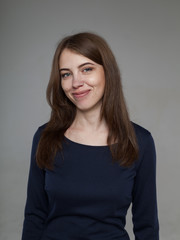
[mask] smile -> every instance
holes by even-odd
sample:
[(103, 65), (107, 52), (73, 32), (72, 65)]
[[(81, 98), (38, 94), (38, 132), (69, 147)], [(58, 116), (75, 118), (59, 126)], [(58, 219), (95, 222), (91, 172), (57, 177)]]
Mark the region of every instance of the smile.
[(72, 93), (72, 95), (73, 95), (76, 100), (77, 98), (77, 100), (82, 98), (88, 95), (90, 91), (91, 90), (85, 90), (87, 91), (83, 91)]

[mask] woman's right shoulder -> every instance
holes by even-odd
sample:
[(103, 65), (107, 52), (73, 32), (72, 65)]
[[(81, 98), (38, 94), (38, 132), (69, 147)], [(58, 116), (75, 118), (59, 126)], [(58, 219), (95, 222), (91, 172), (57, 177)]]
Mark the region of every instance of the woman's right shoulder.
[(44, 124), (38, 127), (37, 131), (39, 131), (41, 133), (45, 128), (47, 124), (47, 123)]
[(35, 133), (34, 132), (33, 142), (39, 142), (39, 140), (43, 131), (45, 128), (47, 124), (47, 123), (44, 124), (38, 127)]

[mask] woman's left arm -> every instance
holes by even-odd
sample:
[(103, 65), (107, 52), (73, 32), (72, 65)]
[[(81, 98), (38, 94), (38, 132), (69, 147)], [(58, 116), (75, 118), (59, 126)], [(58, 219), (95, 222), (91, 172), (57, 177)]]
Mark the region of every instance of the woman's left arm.
[(154, 142), (152, 137), (149, 132), (143, 139), (143, 145), (145, 145), (143, 154), (138, 166), (134, 184), (133, 193), (132, 211), (134, 228), (135, 240), (159, 240), (159, 227), (157, 209), (156, 185), (156, 155)]

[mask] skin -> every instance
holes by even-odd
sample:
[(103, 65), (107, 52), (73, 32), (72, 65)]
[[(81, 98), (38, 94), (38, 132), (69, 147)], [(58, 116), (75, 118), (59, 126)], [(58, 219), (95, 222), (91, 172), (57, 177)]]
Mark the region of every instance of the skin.
[(79, 54), (68, 49), (64, 49), (60, 57), (59, 66), (61, 78), (61, 85), (64, 92), (69, 99), (73, 102), (77, 109), (76, 117), (73, 123), (70, 128), (66, 131), (65, 136), (74, 141), (85, 144), (92, 145), (106, 145), (108, 131), (107, 126), (104, 120), (100, 120), (100, 113), (102, 102), (102, 98), (104, 93), (105, 83), (105, 76), (103, 66), (100, 65), (82, 55)]

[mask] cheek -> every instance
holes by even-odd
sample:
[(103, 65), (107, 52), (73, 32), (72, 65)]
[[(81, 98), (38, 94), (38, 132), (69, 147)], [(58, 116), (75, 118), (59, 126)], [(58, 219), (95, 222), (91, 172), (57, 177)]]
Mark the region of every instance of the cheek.
[(70, 91), (70, 84), (67, 82), (63, 82), (62, 81), (61, 86), (64, 92), (68, 91), (69, 89)]
[(101, 74), (98, 79), (99, 79), (98, 84), (98, 86), (102, 88), (102, 91), (105, 87), (105, 78), (104, 74)]
[(104, 87), (105, 85), (105, 77), (103, 72), (101, 72), (97, 74), (96, 75), (89, 79), (88, 80), (95, 86), (100, 87)]

